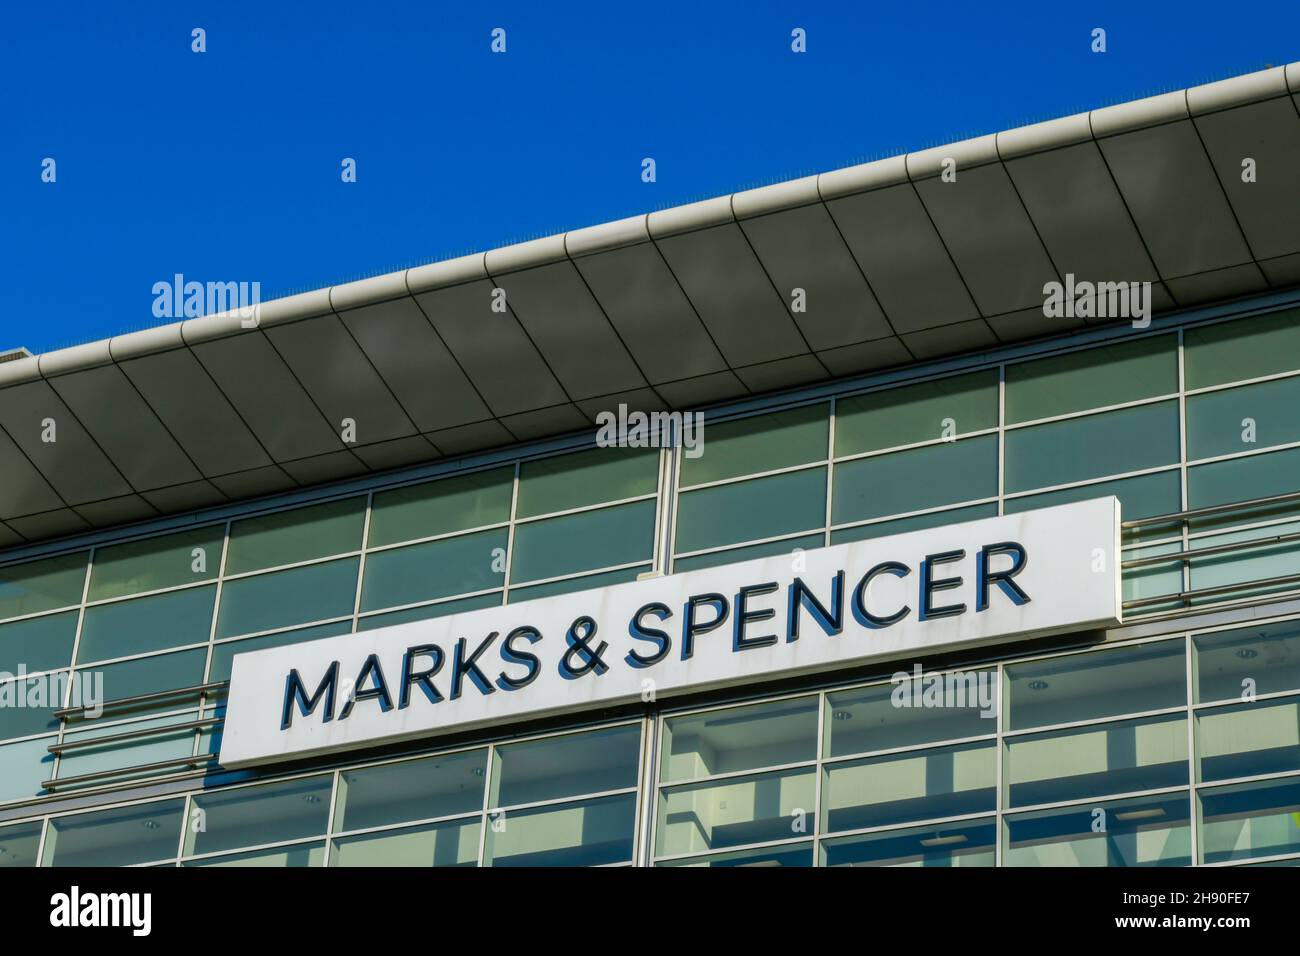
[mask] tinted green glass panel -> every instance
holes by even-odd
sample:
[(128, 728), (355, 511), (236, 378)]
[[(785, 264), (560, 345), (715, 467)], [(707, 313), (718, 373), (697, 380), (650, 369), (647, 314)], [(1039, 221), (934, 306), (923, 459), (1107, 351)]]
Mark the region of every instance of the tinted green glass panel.
[(186, 828), (185, 854), (200, 854), (309, 837), (326, 832), (332, 778), (329, 774), (274, 784), (196, 794), (192, 799), (192, 806), (202, 811), (207, 829), (196, 833), (193, 828)]
[(69, 666), (76, 632), (78, 611), (69, 612), (14, 622), (0, 626), (0, 671), (16, 675), (20, 664), (30, 673)]
[(53, 777), (54, 755), (46, 749), (57, 739), (53, 736), (0, 746), (0, 803), (29, 798), (42, 793), (42, 782)]
[(833, 523), (837, 524), (927, 509), (957, 502), (995, 496), (997, 492), (997, 436), (989, 435), (841, 463), (834, 467)]
[(720, 774), (807, 761), (816, 758), (818, 703), (816, 696), (711, 711), (666, 719), (664, 726), (660, 772), (662, 781), (688, 780)]
[(1300, 688), (1300, 621), (1288, 621), (1278, 623), (1194, 636), (1193, 643), (1195, 649), (1197, 702), (1239, 699), (1248, 686), (1257, 696)]
[(824, 527), (826, 482), (825, 467), (819, 467), (801, 471), (755, 479), (683, 493), (679, 496), (676, 550), (681, 553)]
[(822, 846), (823, 866), (862, 866), (885, 867), (908, 866), (939, 867), (986, 867), (996, 865), (996, 827), (992, 821), (971, 821), (923, 828), (887, 831), (882, 833), (823, 841)]
[[(1191, 588), (1198, 589), (1248, 584), (1272, 578), (1300, 573), (1300, 541), (1294, 540), (1270, 544), (1264, 543), (1270, 538), (1300, 533), (1300, 522), (1290, 522), (1226, 533), (1209, 535), (1193, 539), (1189, 543), (1192, 550), (1210, 549), (1218, 546), (1258, 542), (1253, 546), (1234, 552), (1199, 558), (1191, 563)], [(1294, 588), (1294, 583), (1283, 582), (1263, 587), (1242, 587), (1230, 595), (1235, 598), (1243, 598), (1273, 591), (1284, 591)], [(1225, 599), (1223, 595), (1204, 598), (1205, 604)]]
[(1123, 518), (1127, 520), (1174, 513), (1181, 510), (1181, 484), (1178, 470), (1110, 481), (1006, 500), (1004, 509), (1008, 514), (1113, 495), (1120, 499)]
[(366, 497), (355, 497), (310, 507), (276, 512), (232, 523), (226, 574), (237, 574), (360, 550)]
[(6, 680), (0, 684), (0, 739), (16, 738), (57, 730), (60, 722), (53, 714), (62, 707), (63, 694), (66, 690), (67, 672), (58, 672), (49, 679), (41, 678), (18, 680)]
[(359, 618), (356, 629), (358, 632), (382, 627), (462, 613), (466, 611), (501, 605), (502, 597), (500, 591), (469, 598), (454, 600)]
[(730, 778), (717, 782), (695, 783), (661, 789), (659, 796), (656, 853), (664, 857), (784, 839), (795, 835), (796, 810), (807, 813), (804, 832), (812, 831), (814, 820), (816, 773), (814, 769), (809, 768)]
[(374, 494), (369, 533), (369, 547), (375, 547), (407, 540), (445, 534), (503, 522), (509, 519), (514, 473), (514, 466), (509, 466), (400, 488)]
[(927, 528), (944, 526), (997, 515), (998, 505), (991, 503), (951, 509), (890, 521), (884, 521), (832, 531), (831, 544), (837, 544), (889, 536)]
[(1184, 706), (1186, 702), (1184, 642), (1176, 639), (1007, 665), (1005, 671), (1009, 710), (1008, 729), (1016, 730)]
[[(1300, 380), (1299, 376), (1187, 397), (1186, 404), (1188, 456), (1190, 460), (1256, 450), (1270, 446), (1300, 441)], [(1242, 423), (1248, 419), (1253, 423), (1249, 430)]]
[[(166, 731), (167, 726), (195, 719), (197, 713), (192, 711), (185, 714), (104, 726), (93, 726), (88, 730), (71, 733), (65, 732), (64, 741), (68, 743), (79, 743), (121, 733), (140, 730), (153, 730), (149, 737), (94, 746), (83, 746), (65, 752), (59, 763), (58, 777), (64, 779), (84, 774), (120, 769), (189, 756), (193, 751), (194, 729)], [(174, 708), (178, 703), (174, 700), (168, 703)], [(153, 776), (155, 774), (137, 774), (133, 776)]]
[(826, 768), (822, 798), (824, 824), (827, 832), (874, 827), (996, 810), (996, 743), (991, 742), (931, 749), (834, 764)]
[(340, 621), (334, 623), (280, 632), (274, 634), (214, 644), (207, 680), (211, 682), (229, 680), (234, 655), (268, 648), (307, 642), (323, 638), (345, 634), (351, 631), (351, 621)]
[(653, 552), (656, 502), (649, 500), (516, 525), (511, 571), (511, 583), (519, 583), (574, 573), (581, 571), (651, 559)]
[(356, 557), (225, 582), (222, 590), (217, 631), (218, 638), (262, 631), (351, 614), (353, 610), (358, 561)]
[(367, 554), (361, 605), (361, 610), (373, 610), (410, 604), (499, 587), (504, 583), (504, 557), (508, 539), (508, 529), (502, 528)]
[(715, 854), (709, 856), (663, 861), (656, 865), (663, 867), (715, 868), (720, 867), (810, 867), (814, 864), (811, 844), (798, 844), (765, 849), (758, 849)]
[(1186, 386), (1193, 389), (1295, 370), (1300, 364), (1300, 310), (1291, 309), (1278, 313), (1190, 329), (1184, 331), (1184, 355)]
[(596, 866), (628, 861), (632, 859), (635, 825), (635, 794), (627, 794), (595, 800), (509, 812), (502, 827), (493, 827), (494, 817), (490, 815), (484, 851), (484, 864), (491, 866)]
[[(912, 679), (837, 692), (827, 695), (825, 734), (826, 756), (831, 757), (908, 747), (995, 733), (998, 701), (995, 670), (925, 673), (919, 681)], [(935, 688), (937, 706), (924, 706), (927, 687)], [(941, 688), (944, 696), (936, 696)]]
[(470, 820), (451, 821), (334, 839), (329, 865), (333, 867), (460, 867), (477, 865), (480, 825), (477, 817)]
[(1300, 778), (1287, 778), (1200, 791), (1202, 827), (1200, 843), (1202, 858), (1207, 864), (1300, 852)]
[(1161, 336), (1079, 351), (1030, 362), (1007, 365), (1006, 373), (1006, 414), (1008, 423), (1036, 420), (1104, 406), (1115, 405), (1177, 392), (1177, 341), (1175, 336)]
[(835, 455), (842, 456), (956, 436), (996, 427), (998, 422), (998, 373), (996, 369), (840, 399), (836, 407)]
[(659, 451), (653, 448), (643, 449), (619, 447), (608, 447), (521, 463), (517, 508), (517, 517), (530, 517), (605, 502), (655, 493), (658, 480)]
[[(1191, 862), (1191, 837), (1188, 796), (1186, 792), (1033, 812), (1004, 818), (1008, 839), (1003, 861), (1006, 866), (1061, 867), (1150, 866), (1188, 866)], [(1105, 829), (1098, 829), (1098, 819), (1105, 819)]]
[(819, 533), (716, 552), (676, 559), (674, 563), (674, 573), (741, 562), (779, 554), (790, 555), (797, 549), (810, 549), (824, 547), (824, 535)]
[(0, 828), (0, 868), (12, 868), (33, 867), (37, 865), (37, 856), (42, 826), (39, 821)]
[(640, 726), (633, 724), (500, 746), (495, 749), (489, 806), (495, 808), (526, 804), (589, 793), (597, 793), (636, 786), (640, 745)]
[[(91, 692), (89, 686), (82, 687), (84, 681), (96, 682), (102, 673), (103, 699), (109, 701), (144, 695), (160, 691), (196, 686), (201, 683), (207, 656), (206, 647), (190, 650), (141, 658), (98, 667), (85, 668), (77, 671), (75, 692), (84, 701)], [(163, 704), (170, 709), (176, 706), (176, 701), (168, 701)]]
[[(1189, 507), (1196, 508), (1291, 493), (1297, 490), (1297, 478), (1300, 474), (1300, 448), (1195, 466), (1188, 469), (1188, 487)], [(1240, 520), (1259, 520), (1259, 516), (1249, 515)]]
[(224, 866), (247, 867), (252, 866), (282, 868), (316, 867), (324, 865), (325, 847), (323, 842), (316, 842), (227, 855), (184, 862), (185, 867)]
[(209, 638), (216, 586), (205, 586), (91, 607), (86, 610), (78, 653), (78, 662), (82, 663), (128, 656), (166, 648), (206, 642)]
[(1199, 759), (1199, 780), (1211, 781), (1288, 772), (1300, 769), (1300, 702), (1295, 698), (1251, 702), (1231, 707), (1204, 709), (1196, 714), (1196, 742)]
[(341, 772), (334, 830), (341, 832), (478, 812), (482, 809), (485, 794), (486, 748)]
[(1010, 805), (1023, 806), (1186, 785), (1188, 781), (1187, 721), (1183, 713), (1152, 718), (1094, 725), (1036, 735), (1017, 736), (1007, 739), (1004, 768)]
[(79, 604), (85, 581), (87, 552), (79, 552), (38, 561), (0, 567), (0, 619), (36, 613)]
[(1008, 493), (1144, 469), (1177, 462), (1180, 457), (1178, 407), (1175, 401), (1131, 408), (1015, 430), (1007, 433), (1005, 486)]
[(88, 598), (93, 601), (216, 579), (220, 567), (224, 530), (223, 525), (212, 525), (162, 537), (151, 538), (96, 550), (94, 557)]
[(681, 462), (681, 483), (683, 487), (813, 462), (825, 460), (828, 448), (829, 406), (824, 403), (715, 424), (707, 423), (703, 433), (702, 454), (694, 458), (683, 455)]
[(176, 857), (185, 801), (179, 799), (51, 819), (44, 849), (45, 864), (55, 866), (125, 866)]
[(562, 594), (605, 587), (612, 585), (636, 580), (638, 575), (651, 569), (648, 563), (618, 570), (523, 587), (515, 587), (510, 590), (508, 597), (511, 604)]

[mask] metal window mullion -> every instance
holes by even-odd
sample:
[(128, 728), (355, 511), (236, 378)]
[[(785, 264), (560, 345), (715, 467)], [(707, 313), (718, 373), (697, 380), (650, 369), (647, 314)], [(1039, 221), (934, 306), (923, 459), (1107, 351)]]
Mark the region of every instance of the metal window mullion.
[(828, 433), (826, 463), (826, 471), (823, 546), (829, 547), (831, 543), (831, 530), (833, 514), (833, 478), (835, 462), (835, 443), (837, 416), (837, 398), (832, 396), (829, 404), (828, 421)]
[[(340, 790), (341, 770), (336, 768), (332, 773), (331, 790), (327, 814), (325, 833), (325, 846), (322, 867), (328, 869), (332, 852), (334, 824), (337, 802)], [(358, 593), (360, 589), (358, 585)]]
[(510, 596), (515, 544), (515, 535), (517, 524), (517, 513), (521, 474), (521, 462), (517, 459), (514, 464), (514, 476), (512, 482), (509, 525), (507, 536), (504, 575), (502, 581), (502, 605), (510, 603)]
[(1199, 766), (1194, 729), (1195, 717), (1193, 706), (1193, 696), (1194, 680), (1191, 636), (1184, 635), (1185, 674), (1186, 680), (1186, 732), (1188, 756), (1189, 808), (1190, 852), (1191, 866), (1196, 867), (1199, 862), (1199, 845), (1196, 822), (1197, 783), (1199, 776), (1198, 772)]
[(826, 690), (818, 691), (816, 750), (813, 811), (814, 817), (812, 835), (812, 867), (820, 867), (820, 850), (824, 768), (823, 759), (825, 752), (825, 726), (827, 722), (828, 706)]
[[(217, 631), (225, 572), (230, 547), (231, 527), (232, 522), (228, 519), (223, 526), (222, 543), (222, 551), (218, 564), (206, 657), (203, 674), (205, 682), (209, 679), (217, 640)], [(205, 691), (198, 695), (198, 713), (201, 718), (212, 695)], [(202, 732), (196, 732), (192, 748), (192, 755), (198, 757), (203, 739)]]
[(997, 480), (997, 515), (1005, 515), (1005, 476), (1006, 434), (1005, 398), (1006, 384), (1006, 363), (998, 363), (998, 420), (996, 433), (998, 437)]
[(359, 556), (354, 595), (354, 606), (351, 618), (351, 631), (356, 633), (361, 606), (367, 555), (366, 546), (368, 541), (373, 507), (373, 489), (366, 496), (366, 503), (364, 512), (360, 554)]
[(1003, 817), (1005, 809), (1005, 794), (1009, 789), (1009, 782), (1004, 778), (1007, 771), (1005, 758), (1004, 721), (1007, 700), (1004, 662), (1000, 662), (995, 666), (997, 703), (995, 734), (995, 766), (996, 784), (995, 807), (995, 867), (1004, 866), (1003, 833)]
[[(94, 558), (97, 548), (93, 547), (88, 551), (81, 599), (78, 610), (78, 617), (74, 637), (74, 641), (68, 666), (68, 679), (62, 703), (62, 710), (71, 707), (77, 684), (77, 672), (76, 667), (85, 617), (89, 591), (94, 564)], [(69, 719), (65, 717), (60, 719), (56, 737), (56, 743), (62, 744)], [(57, 779), (62, 762), (62, 754), (56, 754), (50, 773), (50, 779)]]
[[(488, 818), (492, 779), (495, 762), (496, 742), (488, 744), (484, 772), (484, 786), (480, 816), (480, 834), (477, 861), (476, 865), (481, 869), (484, 865), (485, 847), (489, 822)], [(518, 476), (518, 467), (516, 467), (516, 479)]]

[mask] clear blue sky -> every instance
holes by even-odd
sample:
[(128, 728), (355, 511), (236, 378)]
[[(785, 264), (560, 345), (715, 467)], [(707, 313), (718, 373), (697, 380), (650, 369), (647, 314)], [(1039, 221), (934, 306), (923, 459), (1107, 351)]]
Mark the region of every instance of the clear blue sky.
[[(456, 3), (371, 0), (300, 2), (0, 2), (0, 348), (21, 345), (40, 352), (152, 325), (153, 284), (178, 272), (198, 281), (261, 281), (264, 299), (469, 252), (1300, 59), (1300, 5), (1291, 0), (1252, 2), (795, 2)], [(488, 48), (493, 27), (507, 30), (507, 54), (494, 56)], [(649, 155), (657, 160), (658, 182), (641, 183), (640, 162)], [(1092, 28), (1108, 30), (1108, 53), (1089, 52)], [(341, 158), (357, 159), (358, 183), (340, 182)], [(807, 30), (808, 53), (791, 53), (790, 31)], [(207, 30), (207, 53), (192, 54), (190, 31)], [(57, 183), (41, 183), (43, 158), (57, 160)]]

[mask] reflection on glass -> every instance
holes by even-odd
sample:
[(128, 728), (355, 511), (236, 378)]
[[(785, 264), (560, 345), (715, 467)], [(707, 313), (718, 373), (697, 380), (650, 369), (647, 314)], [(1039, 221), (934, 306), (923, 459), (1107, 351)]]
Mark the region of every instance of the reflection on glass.
[(1192, 640), (1195, 651), (1196, 671), (1196, 699), (1198, 703), (1222, 700), (1241, 699), (1246, 691), (1261, 695), (1296, 689), (1300, 689), (1300, 622), (1295, 620), (1194, 636)]
[(33, 867), (37, 865), (37, 856), (42, 824), (39, 820), (0, 828), (0, 868), (18, 868)]
[(633, 851), (636, 795), (626, 794), (592, 800), (520, 810), (494, 811), (489, 814), (484, 853), (484, 866), (594, 866), (631, 861)]
[(499, 587), (504, 581), (504, 557), (509, 532), (502, 528), (437, 540), (369, 554), (366, 559), (365, 578), (362, 590), (361, 610), (366, 611), (415, 603)]
[(269, 630), (349, 615), (353, 612), (359, 558), (346, 559), (228, 581), (223, 585), (216, 637), (221, 638)]
[(221, 554), (224, 538), (224, 525), (211, 525), (174, 534), (140, 540), (98, 549), (94, 556), (88, 599), (94, 601), (215, 579), (221, 566)]
[(1007, 866), (1066, 867), (1150, 866), (1185, 866), (1191, 864), (1191, 838), (1188, 797), (1186, 792), (1033, 812), (1005, 818), (1007, 842), (1002, 863)]
[(730, 778), (714, 783), (690, 784), (662, 789), (659, 797), (657, 853), (661, 857), (798, 837), (813, 829), (815, 798), (815, 770), (804, 769)]
[(648, 500), (520, 524), (515, 529), (514, 552), (511, 562), (511, 583), (519, 583), (570, 574), (592, 569), (649, 560), (653, 554), (656, 502)]
[(409, 540), (451, 533), (504, 522), (509, 519), (514, 467), (507, 466), (376, 493), (373, 499), (368, 546), (373, 547)]
[(826, 832), (875, 827), (996, 810), (996, 744), (991, 742), (908, 752), (863, 760), (838, 763), (826, 767), (822, 799)]
[(1198, 711), (1196, 718), (1196, 740), (1199, 757), (1199, 780), (1209, 781), (1268, 774), (1300, 769), (1300, 698), (1245, 703), (1241, 705)]
[(303, 838), (321, 834), (326, 831), (332, 776), (323, 775), (280, 783), (197, 794), (191, 799), (194, 812), (202, 814), (204, 829), (186, 828), (185, 855), (200, 854)]
[(657, 866), (672, 867), (710, 868), (717, 867), (811, 867), (813, 863), (812, 846), (808, 842), (769, 848), (747, 850), (659, 862)]
[(813, 760), (816, 754), (818, 698), (812, 696), (760, 704), (714, 710), (668, 719), (664, 722), (660, 779), (665, 782), (696, 779), (713, 775)]
[(494, 751), (490, 807), (495, 808), (521, 805), (589, 793), (598, 793), (636, 786), (640, 748), (640, 724), (631, 724), (598, 730), (499, 746)]
[(215, 585), (181, 590), (152, 596), (90, 607), (86, 610), (77, 655), (80, 663), (130, 656), (167, 648), (208, 642), (215, 592)]
[(824, 841), (822, 845), (822, 866), (861, 866), (884, 867), (911, 866), (934, 867), (986, 867), (995, 865), (996, 826), (992, 820), (975, 820), (933, 826), (895, 830)]
[(338, 867), (374, 866), (395, 867), (453, 867), (476, 866), (479, 846), (480, 822), (478, 817), (468, 820), (459, 820), (382, 831), (334, 839), (329, 866)]
[(189, 867), (199, 866), (278, 867), (317, 867), (323, 865), (325, 854), (324, 843), (311, 843), (232, 854), (187, 861), (182, 865)]
[(676, 552), (683, 553), (801, 532), (825, 526), (826, 473), (823, 466), (686, 492), (679, 495)]
[(708, 437), (698, 457), (682, 457), (681, 462), (681, 485), (685, 487), (824, 460), (827, 453), (829, 405), (822, 403), (709, 425)]
[(1288, 778), (1200, 791), (1201, 809), (1200, 847), (1204, 863), (1212, 863), (1300, 852), (1300, 779)]
[(481, 749), (341, 772), (340, 777), (334, 831), (363, 829), (410, 821), (436, 818), (480, 811), (483, 803), (487, 751)]
[(998, 421), (998, 373), (995, 368), (970, 374), (944, 378), (909, 386), (888, 389), (840, 399), (836, 405), (835, 454), (842, 456), (958, 436), (995, 427)]
[(185, 800), (177, 799), (51, 819), (43, 853), (44, 865), (63, 866), (124, 866), (176, 857)]
[(832, 757), (900, 748), (991, 734), (995, 732), (998, 700), (995, 670), (923, 673), (919, 682), (911, 673), (888, 683), (827, 694), (825, 756)]
[(314, 506), (270, 513), (234, 522), (231, 527), (225, 574), (235, 574), (281, 566), (354, 551), (360, 548), (366, 501), (364, 495)]
[(85, 582), (87, 552), (78, 552), (45, 559), (0, 567), (0, 619), (38, 613), (79, 604)]

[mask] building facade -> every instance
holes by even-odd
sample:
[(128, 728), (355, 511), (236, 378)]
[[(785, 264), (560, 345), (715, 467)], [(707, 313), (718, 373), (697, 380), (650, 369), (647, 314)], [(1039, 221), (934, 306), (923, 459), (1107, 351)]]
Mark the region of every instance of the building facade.
[[(162, 331), (5, 364), (0, 420), (14, 452), (55, 491), (51, 507), (27, 506), (32, 484), (10, 474), (0, 588), (0, 865), (1170, 865), (1290, 865), (1300, 862), (1300, 290), (1300, 162), (1258, 197), (1228, 184), (1241, 168), (1233, 135), (1265, 159), (1300, 158), (1299, 70), (1281, 69), (1092, 113), (1086, 137), (1069, 119), (1020, 130), (954, 146), (956, 183), (923, 172), (937, 154), (904, 157), (901, 186), (890, 161), (816, 178), (814, 198), (798, 198), (803, 181), (649, 216), (648, 240), (618, 238), (594, 253), (593, 230), (495, 252), (426, 288), (418, 270), (325, 291), (324, 302), (271, 303), (250, 329), (211, 317)], [(1103, 628), (999, 640), (608, 704), (600, 702), (368, 747), (231, 769), (219, 764), (235, 655), (577, 594), (779, 556), (797, 562), (824, 549), (1112, 496), (1120, 501), (1122, 618)], [(1155, 315), (1050, 315), (1045, 284), (1015, 252), (993, 174), (1011, 183), (1059, 278), (1145, 282)], [(133, 422), (136, 446), (95, 419), (89, 376), (125, 381), (200, 476), (148, 488), (152, 433)], [(763, 266), (770, 296), (804, 290), (810, 312), (786, 311), (807, 352), (747, 363), (735, 357), (773, 342), (755, 302), (691, 272), (701, 259), (724, 287), (747, 255)], [(345, 447), (286, 451), (326, 424), (375, 422), (363, 379), (330, 351), (340, 331), (418, 430)], [(726, 364), (712, 370), (646, 286), (624, 288), (615, 266), (652, 250)], [(596, 416), (619, 407), (702, 413), (700, 454), (670, 430), (643, 444), (601, 441)], [(1193, 161), (1218, 191), (1199, 198), (1197, 222), (1226, 209), (1247, 255), (1238, 262), (1179, 220), (1194, 188)], [(974, 698), (929, 708), (898, 706), (898, 673), (965, 680)], [(890, 331), (854, 342), (820, 341), (813, 314), (830, 297), (835, 328), (866, 314), (846, 288), (873, 301)], [(900, 244), (909, 263), (923, 258), (904, 205), (925, 210), (947, 270), (917, 277), (881, 250)], [(1112, 194), (1146, 265), (1116, 272), (1101, 208)], [(213, 452), (226, 406), (247, 426), (267, 460)], [(499, 288), (510, 312), (478, 314), (466, 339), (447, 325), (448, 298), (478, 296), (488, 311)], [(844, 260), (803, 261), (788, 245), (815, 241), (814, 217), (830, 217)], [(283, 362), (310, 402), (301, 406), (255, 392), (270, 362)], [(587, 334), (583, 313), (564, 311), (576, 275), (618, 334)], [(426, 321), (460, 371), (452, 376), (410, 333), (393, 347), (398, 322)], [(124, 489), (76, 500), (75, 482), (104, 458)], [(546, 361), (533, 370), (488, 320), (504, 313)], [(472, 397), (491, 411), (476, 422), (420, 422)], [(643, 385), (573, 384), (609, 376), (630, 355)], [(1098, 160), (1114, 179), (1108, 193), (1074, 193)], [(34, 436), (48, 418), (69, 436), (52, 459)], [(616, 318), (626, 295), (649, 302), (645, 327)], [(855, 235), (848, 210), (868, 204), (879, 235)], [(559, 359), (546, 338), (563, 325), (574, 335)], [(940, 318), (907, 331), (911, 306)], [(559, 383), (558, 402), (539, 395), (542, 378)], [(396, 351), (423, 365), (398, 375)], [(655, 356), (687, 373), (652, 373)], [(944, 312), (949, 290), (969, 304)], [(360, 459), (340, 475), (336, 455)]]

